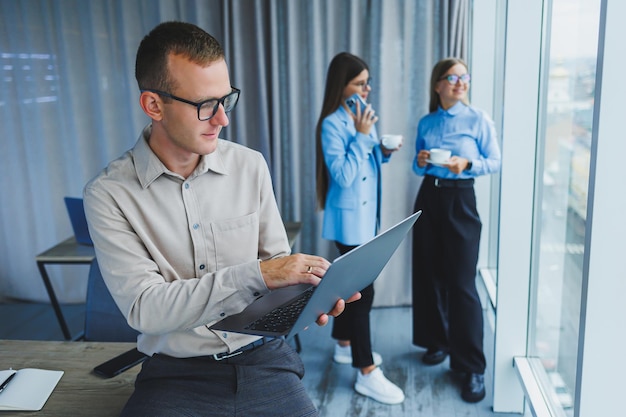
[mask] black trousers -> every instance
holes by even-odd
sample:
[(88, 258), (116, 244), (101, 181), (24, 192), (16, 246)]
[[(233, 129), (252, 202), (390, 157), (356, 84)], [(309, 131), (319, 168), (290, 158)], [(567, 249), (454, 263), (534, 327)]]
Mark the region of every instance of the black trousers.
[[(364, 368), (373, 365), (370, 325), (370, 312), (373, 304), (374, 292), (374, 286), (371, 284), (360, 291), (362, 296), (360, 300), (346, 304), (344, 312), (333, 320), (332, 337), (338, 340), (349, 340), (351, 344), (352, 356), (353, 361), (352, 366), (356, 368)], [(335, 243), (341, 255), (356, 247), (344, 245), (339, 242)]]
[(487, 363), (483, 351), (483, 314), (475, 283), (481, 229), (482, 225), (476, 209), (476, 201), (473, 182), (445, 182), (443, 186), (430, 176), (426, 176), (417, 195), (415, 209), (424, 211), (413, 229), (412, 297), (413, 301), (413, 343), (421, 347), (444, 350), (450, 352), (450, 367), (457, 371), (483, 374)]

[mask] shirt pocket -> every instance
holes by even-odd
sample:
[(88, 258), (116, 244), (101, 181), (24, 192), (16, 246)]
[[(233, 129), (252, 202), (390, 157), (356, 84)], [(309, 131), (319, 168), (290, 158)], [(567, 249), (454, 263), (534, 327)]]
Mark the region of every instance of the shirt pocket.
[(210, 223), (213, 237), (216, 256), (216, 265), (218, 270), (225, 267), (236, 265), (252, 261), (258, 258), (259, 221), (257, 212), (243, 216)]

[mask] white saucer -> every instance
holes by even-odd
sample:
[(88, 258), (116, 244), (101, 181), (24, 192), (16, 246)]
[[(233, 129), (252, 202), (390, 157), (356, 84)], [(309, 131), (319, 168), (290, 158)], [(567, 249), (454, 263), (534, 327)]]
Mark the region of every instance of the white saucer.
[(440, 167), (444, 166), (449, 163), (449, 160), (447, 160), (443, 162), (440, 163), (436, 162), (431, 161), (433, 160), (427, 159), (426, 158), (426, 162), (436, 166), (440, 166)]

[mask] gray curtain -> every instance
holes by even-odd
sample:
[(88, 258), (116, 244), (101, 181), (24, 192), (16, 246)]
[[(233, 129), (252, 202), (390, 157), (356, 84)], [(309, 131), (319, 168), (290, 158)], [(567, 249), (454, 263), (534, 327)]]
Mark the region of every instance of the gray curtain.
[[(397, 133), (405, 136), (404, 146), (383, 170), (383, 229), (391, 226), (410, 213), (420, 180), (410, 172), (417, 121), (427, 111), (429, 72), (437, 60), (450, 54), (466, 55), (469, 0), (342, 0), (287, 1), (283, 0), (0, 0), (0, 145), (0, 296), (47, 302), (47, 296), (35, 263), (34, 256), (73, 234), (63, 201), (63, 196), (81, 196), (84, 184), (110, 161), (131, 147), (148, 119), (140, 110), (134, 74), (135, 51), (142, 37), (160, 21), (181, 20), (197, 24), (216, 37), (225, 48), (233, 85), (242, 90), (241, 100), (222, 136), (263, 152), (273, 174), (276, 195), (285, 221), (300, 221), (304, 225), (295, 250), (335, 257), (334, 248), (320, 237), (321, 213), (315, 211), (315, 161), (314, 130), (321, 107), (327, 66), (336, 52), (349, 51), (368, 61), (374, 81), (371, 99), (380, 116), (379, 133)], [(377, 282), (376, 306), (410, 304), (410, 239), (406, 240)], [(84, 302), (87, 270), (74, 266), (47, 267), (61, 302)]]

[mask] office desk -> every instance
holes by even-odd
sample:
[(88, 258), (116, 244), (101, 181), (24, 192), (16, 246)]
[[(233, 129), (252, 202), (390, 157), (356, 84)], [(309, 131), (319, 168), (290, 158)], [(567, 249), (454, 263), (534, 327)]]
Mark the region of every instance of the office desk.
[(135, 378), (141, 367), (136, 366), (113, 378), (103, 379), (91, 373), (93, 367), (134, 347), (135, 343), (68, 342), (0, 340), (0, 369), (9, 369), (36, 368), (56, 370), (64, 370), (64, 374), (41, 411), (33, 412), (14, 412), (0, 411), (0, 417), (52, 416), (56, 417), (65, 416), (98, 417), (118, 416), (133, 391)]
[[(54, 290), (45, 267), (46, 264), (90, 264), (95, 257), (95, 252), (93, 246), (79, 244), (74, 237), (70, 237), (62, 242), (36, 256), (37, 265), (48, 294), (51, 303), (64, 336), (66, 340), (72, 340), (72, 336), (67, 325)], [(290, 247), (292, 248), (301, 230), (301, 222), (284, 222)]]
[(79, 244), (73, 236), (36, 256), (36, 260), (39, 271), (45, 286), (51, 303), (64, 336), (66, 340), (71, 340), (72, 337), (61, 309), (53, 287), (45, 267), (46, 264), (90, 264), (95, 257), (95, 251), (93, 246)]

